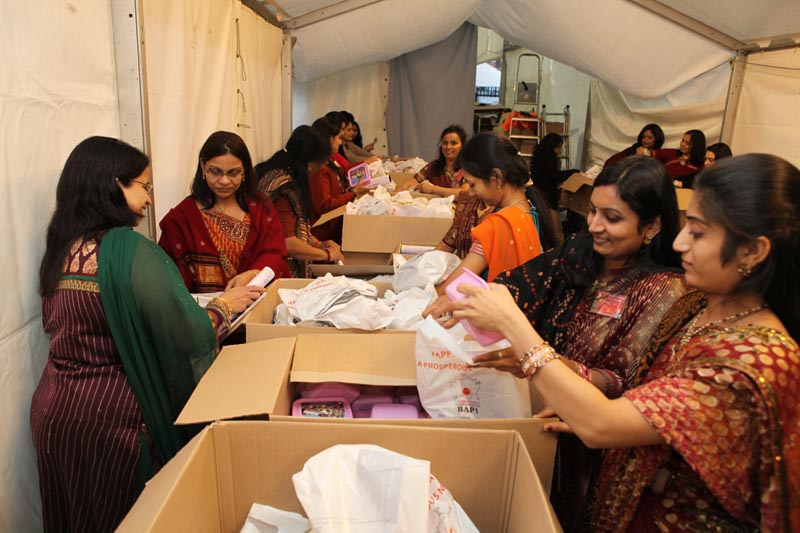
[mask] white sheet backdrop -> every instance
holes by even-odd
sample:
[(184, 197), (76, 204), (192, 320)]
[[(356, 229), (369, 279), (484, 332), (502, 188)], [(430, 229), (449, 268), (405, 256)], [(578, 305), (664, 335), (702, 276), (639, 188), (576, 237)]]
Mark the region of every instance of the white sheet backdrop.
[(664, 148), (677, 147), (683, 134), (690, 129), (699, 129), (703, 131), (709, 143), (718, 142), (720, 134), (730, 75), (730, 65), (726, 63), (674, 89), (661, 98), (646, 100), (628, 95), (599, 80), (592, 80), (590, 90), (590, 123), (587, 140), (589, 157), (584, 164), (584, 170), (593, 162), (601, 164), (610, 156), (634, 143), (642, 126), (648, 123), (657, 123), (663, 128), (666, 138)]
[(0, 232), (4, 237), (5, 258), (0, 264), (0, 272), (5, 288), (0, 305), (0, 488), (0, 532), (35, 531), (41, 529), (41, 514), (37, 472), (29, 422), (30, 400), (47, 356), (48, 340), (42, 329), (37, 275), (44, 248), (44, 232), (54, 204), (56, 182), (67, 155), (78, 142), (91, 135), (119, 136), (109, 0), (43, 0), (36, 2), (0, 2), (0, 20), (14, 22), (5, 25), (0, 41), (0, 142), (2, 149), (0, 164), (1, 209)]
[(281, 146), (281, 106), (280, 65), (282, 41), (282, 32), (267, 23), (238, 0), (174, 0), (167, 2), (159, 0), (144, 0), (144, 12), (150, 122), (156, 221), (160, 221), (168, 210), (188, 195), (196, 167), (198, 153), (205, 139), (217, 129), (236, 132), (244, 139), (254, 161), (258, 162)]
[(795, 165), (800, 167), (800, 142), (798, 142), (798, 125), (800, 125), (800, 52), (797, 48), (760, 54), (753, 54), (748, 57), (740, 103), (735, 123), (731, 145), (733, 153), (756, 152), (770, 153), (781, 156)]

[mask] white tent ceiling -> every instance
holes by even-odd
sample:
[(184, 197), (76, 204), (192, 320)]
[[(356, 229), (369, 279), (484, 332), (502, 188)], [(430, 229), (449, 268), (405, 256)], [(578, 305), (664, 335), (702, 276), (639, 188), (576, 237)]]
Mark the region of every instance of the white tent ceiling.
[[(511, 0), (256, 0), (275, 14), (276, 19), (288, 27), (297, 41), (293, 52), (294, 76), (301, 81), (313, 79), (329, 73), (376, 61), (384, 61), (444, 39), (466, 20), (494, 30), (508, 41), (538, 52), (605, 81), (632, 95), (644, 98), (658, 97), (730, 59), (735, 48), (767, 46), (773, 38), (788, 37), (800, 42), (800, 3), (795, 0), (707, 0), (702, 3), (678, 0)], [(686, 20), (691, 29), (667, 19), (673, 14)]]

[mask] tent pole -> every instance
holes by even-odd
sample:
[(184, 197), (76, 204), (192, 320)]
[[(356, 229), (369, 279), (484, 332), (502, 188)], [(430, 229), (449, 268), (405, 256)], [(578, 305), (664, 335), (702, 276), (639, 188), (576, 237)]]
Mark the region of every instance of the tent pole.
[(296, 38), (292, 37), (288, 29), (284, 29), (281, 56), (281, 79), (282, 117), (281, 123), (282, 129), (282, 139), (288, 139), (292, 131), (292, 100), (293, 96), (292, 87), (292, 51)]
[[(111, 0), (112, 29), (113, 33), (117, 94), (120, 134), (122, 140), (146, 153), (150, 153), (150, 140), (145, 57), (145, 47), (143, 25), (142, 4), (141, 0)], [(136, 230), (153, 240), (156, 238), (155, 207), (154, 203), (148, 207), (146, 215)]]
[(316, 10), (298, 17), (287, 19), (284, 23), (287, 28), (294, 30), (332, 18), (336, 16), (368, 6), (384, 0), (342, 0), (327, 7)]
[(730, 78), (729, 87), (723, 118), (720, 141), (730, 145), (734, 130), (746, 67), (748, 54), (740, 49), (733, 60), (733, 65)]

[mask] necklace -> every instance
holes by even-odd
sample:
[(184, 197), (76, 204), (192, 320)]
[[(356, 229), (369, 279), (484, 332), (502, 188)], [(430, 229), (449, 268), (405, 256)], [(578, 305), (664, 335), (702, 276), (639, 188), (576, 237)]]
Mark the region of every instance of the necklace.
[(673, 344), (672, 351), (672, 355), (675, 355), (676, 350), (681, 349), (688, 344), (692, 338), (709, 329), (713, 326), (717, 326), (729, 322), (735, 322), (743, 318), (756, 313), (767, 307), (764, 303), (760, 305), (720, 319), (709, 322), (701, 326), (697, 327), (695, 325), (699, 319), (704, 314), (705, 309), (693, 317), (687, 326), (684, 332), (679, 339), (677, 343)]
[(523, 203), (529, 203), (527, 199), (520, 199), (502, 208), (503, 209), (513, 206), (517, 204)]

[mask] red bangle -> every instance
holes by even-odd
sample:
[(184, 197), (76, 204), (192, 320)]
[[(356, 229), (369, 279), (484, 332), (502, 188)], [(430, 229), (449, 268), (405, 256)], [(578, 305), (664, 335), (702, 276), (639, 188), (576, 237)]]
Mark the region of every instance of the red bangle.
[(588, 381), (591, 382), (591, 374), (590, 370), (586, 365), (576, 362), (577, 368), (576, 372), (579, 376)]

